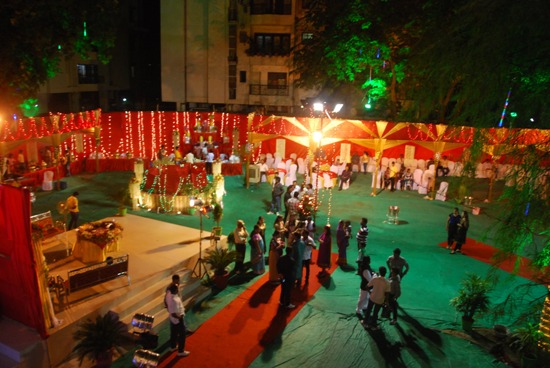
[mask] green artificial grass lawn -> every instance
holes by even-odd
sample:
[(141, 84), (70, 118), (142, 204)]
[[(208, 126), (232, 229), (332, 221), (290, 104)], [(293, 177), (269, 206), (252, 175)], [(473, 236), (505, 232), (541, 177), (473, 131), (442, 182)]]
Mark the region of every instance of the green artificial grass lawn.
[[(450, 184), (447, 202), (425, 200), (416, 192), (398, 192), (380, 191), (376, 197), (371, 196), (371, 175), (356, 175), (348, 191), (321, 190), (319, 196), (321, 204), (317, 217), (318, 233), (328, 220), (333, 230), (334, 237), (338, 219), (350, 219), (355, 234), (361, 217), (368, 217), (370, 233), (368, 238), (367, 253), (371, 255), (373, 270), (383, 264), (394, 248), (399, 247), (412, 268), (402, 282), (401, 315), (399, 326), (383, 325), (383, 334), (371, 334), (363, 329), (355, 316), (359, 279), (355, 273), (338, 269), (325, 287), (318, 291), (313, 298), (288, 325), (280, 340), (268, 346), (251, 366), (317, 366), (328, 367), (385, 366), (412, 367), (447, 366), (468, 367), (493, 366), (492, 357), (477, 347), (463, 340), (437, 332), (446, 329), (461, 329), (459, 316), (449, 304), (449, 300), (454, 297), (465, 274), (471, 272), (484, 276), (490, 269), (489, 265), (462, 255), (452, 256), (437, 244), (446, 240), (445, 222), (454, 206), (462, 208), (453, 198), (457, 197), (458, 178), (446, 178)], [(132, 172), (116, 172), (66, 178), (69, 187), (65, 190), (37, 194), (37, 200), (33, 207), (33, 214), (52, 209), (55, 219), (62, 219), (55, 209), (58, 202), (65, 199), (75, 190), (80, 192), (81, 223), (112, 216), (117, 213), (116, 193), (129, 182)], [(264, 183), (245, 189), (242, 176), (225, 178), (226, 193), (221, 224), (225, 236), (234, 229), (237, 219), (243, 219), (250, 231), (259, 216), (265, 216), (268, 227), (266, 234), (269, 240), (275, 216), (266, 214), (271, 198), (270, 186)], [(488, 190), (488, 179), (476, 179), (474, 189), (468, 194), (474, 197), (474, 205), (481, 207), (481, 215), (471, 217), (468, 237), (494, 246), (491, 234), (502, 208), (496, 202), (484, 203)], [(196, 328), (238, 295), (249, 283), (230, 286), (188, 314), (188, 322), (191, 329)], [(498, 303), (521, 284), (530, 282), (520, 277), (510, 277), (505, 271), (497, 270), (500, 280), (491, 294), (491, 302)], [(151, 213), (143, 210), (130, 213), (195, 228), (199, 227), (199, 216)], [(385, 223), (388, 206), (400, 207), (399, 225)], [(509, 325), (528, 305), (518, 305), (515, 315), (509, 315), (495, 322)], [(348, 260), (353, 266), (356, 255), (356, 240), (352, 239), (348, 252)], [(476, 327), (492, 327), (493, 321), (488, 318), (477, 317)], [(532, 288), (533, 297), (546, 295), (547, 290), (543, 285)], [(493, 198), (497, 198), (503, 187), (503, 182), (495, 182)], [(132, 357), (125, 356), (116, 366), (129, 366)], [(168, 340), (167, 327), (160, 334), (160, 345)], [(207, 229), (216, 224), (206, 218), (203, 225)], [(462, 248), (468, 252), (468, 243)], [(333, 252), (337, 251), (333, 240)]]

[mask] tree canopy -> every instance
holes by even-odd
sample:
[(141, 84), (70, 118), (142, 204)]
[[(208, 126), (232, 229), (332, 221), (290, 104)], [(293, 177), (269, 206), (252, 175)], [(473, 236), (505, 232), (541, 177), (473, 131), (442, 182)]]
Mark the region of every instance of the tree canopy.
[(32, 1), (4, 0), (0, 4), (0, 42), (2, 46), (0, 53), (0, 108), (11, 111), (24, 100), (35, 96), (40, 86), (58, 72), (59, 63), (62, 58), (76, 53), (87, 59), (90, 52), (96, 52), (98, 60), (105, 63), (109, 61), (111, 51), (114, 46), (118, 4), (117, 0), (76, 1), (72, 0), (36, 0)]
[(309, 10), (301, 21), (301, 29), (313, 33), (313, 37), (296, 45), (295, 63), (300, 85), (334, 91), (350, 85), (356, 90), (355, 101), (372, 100), (380, 118), (433, 122), (486, 127), (500, 124), (506, 100), (508, 104), (502, 124), (508, 127), (550, 127), (550, 39), (546, 31), (550, 10), (544, 0), (533, 0), (529, 5), (510, 0), (462, 0), (451, 2), (443, 0), (354, 0), (343, 2), (324, 0), (313, 0)]

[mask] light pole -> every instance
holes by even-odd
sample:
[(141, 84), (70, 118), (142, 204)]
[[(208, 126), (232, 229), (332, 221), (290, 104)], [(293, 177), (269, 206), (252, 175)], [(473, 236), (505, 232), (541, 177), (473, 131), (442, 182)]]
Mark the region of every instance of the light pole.
[(198, 208), (200, 222), (199, 223), (199, 257), (191, 273), (200, 279), (204, 276), (204, 274), (208, 275), (206, 267), (203, 259), (202, 258), (202, 251), (203, 229), (203, 215), (208, 217), (207, 212), (209, 212), (210, 206), (204, 205), (201, 199), (195, 200), (195, 198), (191, 196), (189, 203), (190, 207)]

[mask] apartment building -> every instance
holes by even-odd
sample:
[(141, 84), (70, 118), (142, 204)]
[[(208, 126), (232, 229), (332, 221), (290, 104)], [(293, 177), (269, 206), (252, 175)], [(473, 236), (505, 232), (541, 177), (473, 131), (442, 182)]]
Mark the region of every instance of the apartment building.
[(75, 112), (99, 108), (106, 111), (143, 110), (167, 109), (162, 104), (160, 97), (160, 7), (158, 2), (147, 0), (119, 0), (119, 8), (117, 17), (118, 25), (115, 44), (109, 64), (102, 63), (93, 52), (85, 58), (75, 55), (63, 59), (58, 68), (59, 72), (42, 86), (38, 95), (39, 113), (58, 112)]
[(161, 0), (161, 86), (162, 100), (174, 102), (179, 110), (202, 111), (252, 112), (283, 115), (299, 113), (301, 100), (315, 93), (293, 87), (295, 76), (292, 72), (291, 48), (305, 36), (297, 31), (296, 19), (302, 15), (308, 3), (304, 0)]

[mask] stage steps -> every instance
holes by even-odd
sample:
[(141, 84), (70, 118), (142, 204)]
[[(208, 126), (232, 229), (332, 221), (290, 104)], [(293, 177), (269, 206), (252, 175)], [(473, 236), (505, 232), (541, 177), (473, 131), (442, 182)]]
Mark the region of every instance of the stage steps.
[[(167, 287), (171, 279), (165, 279), (156, 282), (145, 289), (142, 292), (135, 295), (110, 310), (117, 314), (121, 320), (128, 325), (130, 330), (132, 330), (131, 324), (133, 316), (137, 313), (144, 313), (155, 317), (153, 328), (154, 331), (158, 331), (162, 323), (168, 319), (168, 312), (164, 306), (163, 299)], [(184, 306), (188, 309), (193, 305), (200, 302), (210, 296), (211, 289), (202, 285), (201, 279), (193, 277), (190, 269), (185, 269), (174, 273), (180, 274), (180, 293)]]
[(45, 344), (36, 331), (18, 322), (3, 316), (0, 320), (0, 367), (5, 368), (10, 368), (14, 367), (23, 368), (45, 368), (49, 367), (46, 348)]
[[(92, 288), (93, 295), (90, 295), (90, 289), (85, 289), (71, 294), (70, 298), (73, 302), (69, 308), (64, 310), (70, 314), (59, 313), (58, 317), (64, 319), (65, 323), (52, 334), (48, 340), (50, 359), (52, 366), (66, 368), (75, 367), (74, 360), (70, 355), (73, 343), (67, 344), (66, 341), (72, 341), (72, 335), (78, 327), (78, 322), (88, 318), (95, 319), (96, 315), (101, 315), (111, 311), (117, 313), (123, 322), (127, 323), (129, 331), (132, 332), (131, 319), (135, 313), (155, 314), (154, 326), (158, 326), (169, 317), (162, 302), (162, 296), (171, 279), (173, 274), (178, 273), (183, 284), (183, 294), (184, 303), (194, 300), (202, 300), (210, 295), (210, 290), (203, 287), (200, 280), (191, 276), (191, 271), (187, 268), (194, 263), (198, 257), (194, 255), (160, 271), (156, 272), (138, 280), (132, 279), (129, 286), (125, 277), (112, 280)], [(78, 320), (71, 319), (71, 317), (78, 315)], [(55, 346), (54, 350), (50, 346)]]

